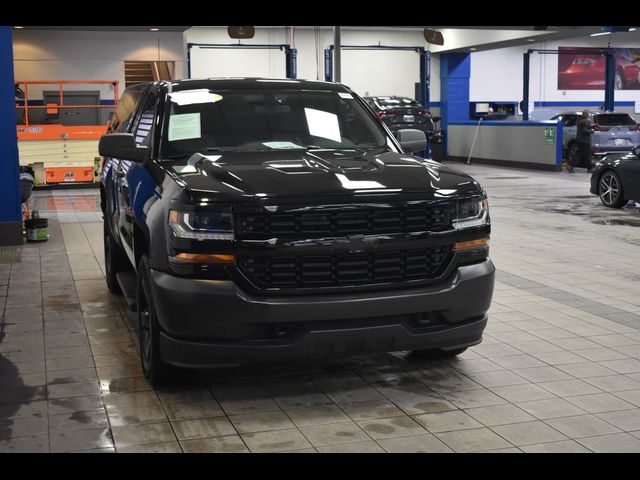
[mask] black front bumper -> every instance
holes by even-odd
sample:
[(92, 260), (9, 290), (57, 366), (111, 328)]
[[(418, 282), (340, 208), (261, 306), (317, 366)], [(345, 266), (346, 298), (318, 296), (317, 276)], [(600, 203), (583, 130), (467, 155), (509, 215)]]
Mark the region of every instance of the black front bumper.
[[(179, 366), (199, 368), (239, 364), (262, 359), (280, 359), (292, 357), (322, 357), (363, 353), (438, 348), (450, 349), (478, 344), (481, 340), (493, 291), (495, 269), (490, 259), (476, 264), (458, 267), (444, 284), (419, 288), (312, 296), (251, 296), (231, 281), (197, 280), (180, 278), (152, 270), (153, 299), (161, 329), (160, 342), (161, 356), (165, 362)], [(281, 336), (273, 335), (280, 330)]]

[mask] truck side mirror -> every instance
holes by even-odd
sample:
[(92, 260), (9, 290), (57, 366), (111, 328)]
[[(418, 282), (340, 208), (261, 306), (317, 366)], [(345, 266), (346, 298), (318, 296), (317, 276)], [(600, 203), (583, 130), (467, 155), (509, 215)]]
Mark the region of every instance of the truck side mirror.
[(147, 160), (149, 156), (149, 148), (146, 146), (138, 146), (132, 133), (113, 133), (102, 136), (99, 142), (99, 153), (101, 156), (129, 160), (134, 162), (141, 163)]
[(427, 142), (425, 133), (419, 130), (413, 129), (400, 129), (397, 133), (397, 138), (405, 152), (412, 153), (426, 150)]

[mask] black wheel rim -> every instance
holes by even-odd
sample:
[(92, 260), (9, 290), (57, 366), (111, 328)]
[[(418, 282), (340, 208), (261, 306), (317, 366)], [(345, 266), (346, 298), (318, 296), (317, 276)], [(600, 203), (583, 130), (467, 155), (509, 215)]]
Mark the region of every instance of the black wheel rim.
[(602, 201), (605, 205), (611, 205), (615, 204), (618, 200), (620, 189), (617, 179), (613, 174), (607, 173), (601, 178), (600, 183), (600, 197)]
[(145, 369), (150, 365), (152, 351), (151, 330), (151, 314), (150, 305), (148, 300), (146, 279), (142, 278), (140, 305), (138, 305), (140, 317), (140, 330), (139, 334), (140, 338), (141, 355)]

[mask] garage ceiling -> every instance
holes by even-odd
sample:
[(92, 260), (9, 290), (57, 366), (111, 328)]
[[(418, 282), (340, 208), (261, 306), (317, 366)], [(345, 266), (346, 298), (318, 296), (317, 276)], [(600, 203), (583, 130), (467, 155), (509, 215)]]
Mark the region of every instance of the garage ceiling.
[(138, 31), (141, 32), (145, 31), (148, 32), (152, 28), (159, 28), (161, 32), (183, 32), (192, 27), (190, 26), (24, 26), (24, 29), (29, 30), (47, 30), (70, 31), (116, 31), (125, 32), (123, 31), (134, 32)]
[[(572, 38), (586, 37), (601, 30), (601, 26), (425, 26), (385, 26), (344, 26), (343, 29), (367, 29), (371, 28), (389, 30), (421, 30), (425, 28), (430, 28), (442, 31), (445, 39), (445, 46), (432, 45), (430, 49), (433, 53), (442, 52), (467, 52), (472, 48), (476, 51), (526, 45), (533, 47), (541, 42), (562, 40)], [(155, 26), (24, 26), (26, 30), (88, 31), (127, 32), (147, 32)], [(611, 39), (611, 46), (623, 44), (638, 43), (640, 39), (640, 30), (635, 32), (619, 33), (601, 37), (605, 47)], [(159, 25), (160, 32), (183, 32), (193, 27), (189, 26), (167, 26)], [(301, 26), (296, 28), (314, 28)]]
[[(600, 32), (603, 27), (599, 26), (443, 26), (431, 25), (425, 26), (343, 27), (347, 28), (379, 28), (387, 30), (394, 30), (410, 29), (418, 31), (427, 28), (438, 30), (443, 33), (445, 44), (441, 46), (431, 45), (430, 50), (435, 53), (440, 52), (467, 52), (472, 48), (476, 51), (488, 50), (507, 47), (527, 45), (533, 48), (540, 48), (539, 43), (584, 37)], [(613, 35), (600, 37), (605, 47), (611, 38), (611, 45), (637, 43), (640, 38), (640, 30), (634, 32), (614, 33)]]

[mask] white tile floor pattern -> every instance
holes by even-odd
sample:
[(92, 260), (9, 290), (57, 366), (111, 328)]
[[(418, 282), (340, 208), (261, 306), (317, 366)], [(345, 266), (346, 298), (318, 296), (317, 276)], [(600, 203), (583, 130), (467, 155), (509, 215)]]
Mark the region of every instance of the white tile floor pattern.
[(14, 249), (0, 248), (0, 309), (4, 312), (0, 336), (0, 452), (482, 452), (640, 452), (640, 281), (640, 213), (636, 210), (606, 210), (589, 192), (587, 174), (539, 172), (484, 166), (453, 164), (475, 176), (489, 192), (493, 227), (490, 252), (498, 270), (490, 320), (483, 343), (450, 361), (415, 360), (404, 352), (339, 359), (321, 366), (285, 367), (277, 365), (199, 373), (189, 384), (153, 391), (141, 376), (132, 317), (121, 298), (111, 295), (105, 286), (98, 190), (36, 191), (34, 204), (50, 221), (51, 240)]

